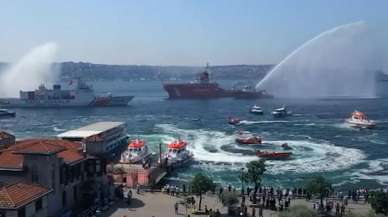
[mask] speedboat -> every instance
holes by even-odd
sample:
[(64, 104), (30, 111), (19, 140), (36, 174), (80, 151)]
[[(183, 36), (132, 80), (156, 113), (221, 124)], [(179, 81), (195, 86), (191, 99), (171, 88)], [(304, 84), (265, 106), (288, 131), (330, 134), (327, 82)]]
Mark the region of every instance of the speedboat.
[(131, 141), (128, 145), (128, 146), (127, 150), (122, 153), (120, 161), (122, 163), (128, 163), (132, 164), (141, 162), (142, 163), (148, 159), (151, 155), (151, 154), (148, 149), (148, 146), (146, 145), (144, 140), (136, 139)]
[(237, 137), (235, 140), (237, 143), (245, 145), (255, 145), (260, 144), (262, 143), (262, 139), (261, 137), (256, 135), (249, 132), (243, 131), (239, 131)]
[(256, 150), (256, 155), (261, 158), (265, 159), (274, 160), (282, 160), (290, 158), (290, 157), (292, 154), (292, 152), (278, 152), (262, 151), (258, 150), (257, 152)]
[(233, 117), (229, 117), (228, 123), (231, 125), (236, 125), (240, 124), (241, 120), (238, 118)]
[(288, 143), (284, 143), (280, 146), (285, 150), (292, 150), (292, 147), (289, 146)]
[(0, 109), (0, 117), (15, 117), (16, 115), (16, 113), (12, 111), (10, 111), (7, 109)]
[(164, 155), (164, 159), (167, 159), (167, 165), (173, 167), (179, 167), (183, 166), (192, 161), (193, 157), (193, 155), (187, 148), (188, 143), (185, 141), (181, 140), (177, 140), (168, 144), (168, 150)]
[(290, 116), (292, 115), (292, 112), (287, 110), (288, 109), (284, 106), (280, 108), (278, 108), (272, 111), (272, 113), (273, 117), (280, 118)]
[(365, 113), (361, 112), (356, 110), (356, 111), (353, 112), (350, 118), (346, 119), (346, 123), (350, 124), (352, 127), (357, 128), (364, 128), (371, 129), (375, 127), (376, 125), (374, 121), (368, 119)]
[(255, 105), (250, 109), (250, 113), (261, 115), (263, 115), (263, 111), (261, 107), (259, 106)]

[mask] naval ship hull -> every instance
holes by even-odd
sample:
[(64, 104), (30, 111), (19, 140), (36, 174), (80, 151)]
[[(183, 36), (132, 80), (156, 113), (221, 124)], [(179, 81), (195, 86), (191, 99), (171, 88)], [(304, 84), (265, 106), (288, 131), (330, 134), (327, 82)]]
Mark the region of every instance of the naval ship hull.
[(168, 94), (169, 99), (200, 99), (223, 98), (227, 98), (248, 99), (269, 98), (273, 98), (273, 96), (266, 93), (262, 91), (254, 91), (232, 90), (226, 90), (219, 87), (216, 83), (202, 84), (199, 83), (195, 84), (163, 84), (164, 88)]
[(93, 98), (95, 99), (91, 101), (71, 100), (32, 100), (16, 98), (8, 98), (0, 99), (0, 107), (9, 108), (51, 108), (74, 107), (103, 107), (124, 106), (128, 106), (128, 104), (135, 96), (113, 96), (115, 97), (109, 96), (111, 97), (99, 97)]

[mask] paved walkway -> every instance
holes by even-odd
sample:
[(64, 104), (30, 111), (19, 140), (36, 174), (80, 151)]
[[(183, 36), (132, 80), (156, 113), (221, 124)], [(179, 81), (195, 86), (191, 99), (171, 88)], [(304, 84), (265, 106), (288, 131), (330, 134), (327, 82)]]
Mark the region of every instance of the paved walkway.
[[(183, 200), (183, 198), (176, 197), (161, 193), (148, 193), (136, 194), (133, 194), (132, 204), (128, 205), (123, 201), (118, 202), (102, 215), (104, 217), (153, 217), (185, 217), (188, 213), (192, 217), (191, 210), (184, 207), (184, 205), (179, 205), (178, 214), (175, 215), (174, 204)], [(222, 206), (216, 195), (203, 196), (202, 208), (204, 211), (205, 203), (209, 209), (215, 210), (218, 208), (224, 217), (227, 212), (226, 208)], [(368, 204), (361, 203), (359, 204), (349, 204), (345, 211), (350, 211), (360, 214), (365, 214), (369, 212), (370, 208)], [(312, 203), (301, 199), (291, 200), (291, 206), (296, 205), (304, 205), (312, 208)], [(264, 217), (276, 217), (278, 213), (268, 210), (264, 210)], [(249, 207), (248, 211), (249, 215), (253, 210)], [(200, 198), (196, 198), (197, 206)], [(203, 217), (207, 215), (194, 215), (197, 216)], [(258, 216), (258, 209), (256, 209), (256, 216)]]

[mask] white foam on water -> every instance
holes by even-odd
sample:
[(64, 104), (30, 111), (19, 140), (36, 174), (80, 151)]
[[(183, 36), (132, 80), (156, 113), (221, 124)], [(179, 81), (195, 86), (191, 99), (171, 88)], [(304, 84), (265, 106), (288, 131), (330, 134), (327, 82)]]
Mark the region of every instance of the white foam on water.
[(280, 123), (287, 123), (291, 121), (278, 120), (276, 120), (270, 121), (271, 120), (259, 121), (253, 121), (243, 120), (238, 124), (244, 125), (248, 125), (261, 124), (265, 124)]
[[(345, 169), (362, 162), (365, 157), (361, 150), (336, 146), (327, 142), (315, 142), (308, 140), (284, 140), (280, 141), (264, 141), (275, 146), (266, 146), (270, 148), (280, 149), (281, 144), (288, 143), (293, 149), (293, 157), (289, 160), (280, 161), (268, 160), (268, 172), (272, 174), (280, 174), (288, 172), (303, 173), (308, 173), (330, 171)], [(227, 145), (238, 148), (234, 141), (235, 135), (228, 135), (219, 131), (180, 129), (173, 125), (161, 124), (156, 127), (162, 129), (163, 133), (187, 140), (190, 143), (188, 149), (193, 152), (195, 160), (209, 163), (205, 163), (203, 167), (218, 169), (230, 170), (233, 168), (241, 168), (241, 165), (258, 159), (255, 155), (249, 156), (238, 153), (234, 153), (222, 150), (221, 147)], [(247, 148), (240, 148), (241, 151)], [(216, 151), (208, 151), (210, 149)]]
[[(242, 154), (238, 154), (225, 151), (221, 149), (222, 146), (234, 144), (235, 137), (232, 135), (226, 135), (225, 133), (216, 131), (196, 130), (179, 129), (172, 125), (164, 124), (156, 125), (164, 131), (162, 132), (173, 134), (180, 138), (187, 140), (189, 144), (188, 149), (193, 152), (195, 160), (200, 161), (207, 161), (211, 162), (224, 163), (246, 163), (254, 160), (258, 160), (256, 156), (245, 156)], [(205, 148), (211, 149), (216, 151), (215, 152), (211, 152)]]
[(362, 169), (354, 173), (353, 175), (357, 176), (359, 179), (374, 180), (383, 185), (388, 185), (388, 158), (384, 159), (380, 159), (372, 160), (368, 161), (368, 168)]
[(56, 127), (53, 127), (53, 130), (56, 132), (62, 132), (67, 130), (65, 129), (60, 128)]
[(293, 149), (293, 155), (291, 160), (277, 161), (268, 161), (269, 169), (270, 173), (275, 174), (280, 174), (292, 171), (298, 173), (304, 173), (325, 172), (345, 169), (362, 162), (365, 158), (363, 152), (357, 149), (341, 147), (325, 142), (319, 143), (311, 141), (299, 140), (301, 141), (287, 140), (281, 141), (269, 141), (267, 142), (278, 144), (288, 143)]

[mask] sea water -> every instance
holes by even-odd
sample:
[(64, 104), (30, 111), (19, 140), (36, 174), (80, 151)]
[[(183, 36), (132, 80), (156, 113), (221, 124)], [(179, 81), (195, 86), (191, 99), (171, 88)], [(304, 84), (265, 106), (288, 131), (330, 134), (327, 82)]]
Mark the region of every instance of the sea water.
[[(18, 139), (37, 137), (52, 137), (64, 131), (76, 128), (99, 121), (125, 121), (128, 125), (128, 134), (130, 138), (144, 138), (152, 151), (157, 152), (159, 143), (167, 143), (178, 138), (189, 141), (189, 148), (194, 154), (195, 162), (186, 168), (178, 170), (167, 179), (172, 182), (189, 180), (196, 172), (204, 172), (213, 177), (215, 181), (240, 187), (239, 172), (246, 162), (256, 160), (255, 148), (271, 150), (281, 150), (280, 144), (287, 142), (293, 149), (293, 155), (290, 160), (278, 161), (267, 161), (267, 170), (264, 180), (264, 184), (278, 186), (302, 186), (308, 178), (320, 174), (326, 177), (339, 187), (366, 186), (373, 188), (388, 184), (388, 100), (384, 98), (356, 99), (328, 99), (278, 99), (245, 100), (225, 99), (203, 100), (168, 100), (160, 81), (99, 81), (92, 84), (100, 94), (110, 92), (115, 95), (134, 95), (135, 98), (128, 107), (41, 109), (14, 109), (18, 115), (12, 119), (0, 119), (0, 129), (8, 131), (16, 135)], [(362, 111), (377, 122), (376, 130), (358, 130), (345, 125), (344, 120), (356, 109)], [(256, 147), (236, 145), (234, 133), (238, 130), (248, 130), (262, 136), (265, 145)], [(295, 115), (284, 119), (275, 119), (270, 114), (271, 110), (286, 104)], [(241, 126), (230, 126), (227, 122), (228, 116), (235, 116), (245, 120)], [(249, 108), (256, 103), (264, 109), (264, 116), (249, 114)], [(381, 82), (380, 93), (387, 93), (388, 83)], [(222, 81), (223, 85), (231, 85), (232, 81)]]

